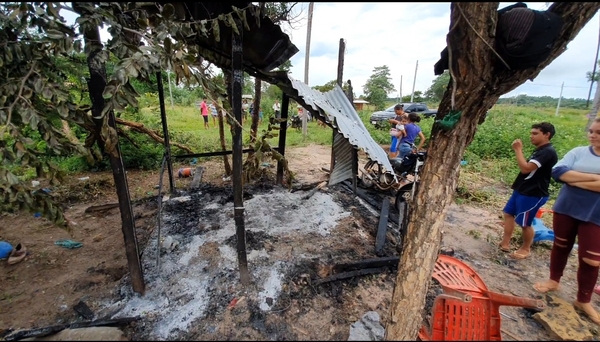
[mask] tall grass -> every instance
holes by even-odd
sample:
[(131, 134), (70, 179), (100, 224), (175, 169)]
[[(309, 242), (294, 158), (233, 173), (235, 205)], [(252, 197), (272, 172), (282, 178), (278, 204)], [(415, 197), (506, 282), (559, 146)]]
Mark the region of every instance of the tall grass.
[[(586, 124), (585, 110), (563, 108), (557, 117), (553, 108), (518, 107), (507, 105), (496, 105), (489, 112), (484, 123), (480, 125), (471, 144), (467, 148), (464, 157), (466, 164), (463, 169), (468, 172), (482, 174), (509, 186), (519, 172), (511, 145), (512, 141), (518, 138), (523, 140), (526, 158), (532, 153), (534, 148), (529, 142), (529, 134), (532, 124), (543, 121), (548, 121), (555, 125), (557, 132), (552, 142), (560, 158), (568, 151), (574, 147), (588, 144), (584, 128)], [(167, 106), (167, 123), (171, 141), (186, 145), (198, 153), (220, 150), (220, 142), (217, 124), (209, 117), (209, 129), (205, 129), (198, 109), (194, 106)], [(309, 121), (306, 139), (300, 130), (288, 128), (286, 136), (286, 147), (305, 146), (311, 144), (332, 145), (332, 129), (319, 126), (316, 121)], [(134, 113), (124, 113), (123, 118), (141, 122), (149, 128), (162, 132), (162, 128), (158, 106), (149, 100), (144, 107)], [(373, 139), (379, 144), (388, 145), (390, 141), (389, 132), (384, 129), (376, 129), (369, 121), (372, 110), (366, 109), (359, 112), (359, 116)], [(130, 154), (131, 165), (145, 165), (144, 169), (155, 164), (143, 163), (135, 159), (157, 157), (157, 148), (145, 151), (127, 148), (123, 151)], [(81, 171), (81, 162), (74, 162), (71, 157), (59, 161), (67, 172)], [(250, 118), (243, 123), (243, 147), (250, 147)], [(428, 139), (435, 119), (423, 119), (419, 124)], [(265, 115), (263, 122), (258, 126), (258, 136), (268, 129), (268, 116)], [(228, 124), (225, 128), (226, 147), (231, 149), (232, 139)], [(272, 146), (277, 146), (279, 141), (278, 130), (274, 130), (277, 136), (268, 140)], [(145, 144), (154, 144), (146, 139)], [(156, 144), (159, 151), (161, 144)], [(181, 152), (174, 149), (174, 154)], [(554, 183), (553, 190), (558, 187)]]

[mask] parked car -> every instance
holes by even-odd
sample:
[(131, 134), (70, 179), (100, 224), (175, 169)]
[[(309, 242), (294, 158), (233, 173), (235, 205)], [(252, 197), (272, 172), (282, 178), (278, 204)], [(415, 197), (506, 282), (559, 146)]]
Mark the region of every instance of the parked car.
[[(369, 120), (374, 126), (379, 127), (389, 127), (388, 120), (395, 117), (395, 113), (394, 108), (397, 105), (395, 104), (390, 107), (382, 111), (373, 112)], [(405, 113), (411, 113), (413, 112), (421, 115), (425, 118), (435, 117), (437, 113), (437, 110), (430, 110), (425, 103), (402, 103)]]

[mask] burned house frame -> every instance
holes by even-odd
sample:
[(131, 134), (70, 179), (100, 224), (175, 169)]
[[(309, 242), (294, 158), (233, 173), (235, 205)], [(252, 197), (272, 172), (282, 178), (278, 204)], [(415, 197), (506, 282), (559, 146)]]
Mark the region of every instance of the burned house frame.
[[(194, 42), (203, 58), (224, 70), (230, 70), (232, 75), (230, 102), (234, 118), (240, 123), (242, 116), (242, 73), (246, 72), (252, 76), (279, 87), (283, 91), (281, 119), (287, 120), (288, 115), (288, 105), (291, 98), (332, 129), (333, 137), (329, 186), (352, 178), (355, 194), (358, 171), (358, 148), (363, 149), (370, 159), (377, 161), (384, 170), (392, 170), (387, 154), (371, 137), (352, 104), (352, 89), (346, 95), (341, 87), (343, 70), (344, 40), (340, 38), (340, 49), (337, 74), (337, 87), (326, 93), (322, 93), (280, 71), (272, 71), (299, 51), (282, 29), (261, 13), (255, 20), (248, 20), (249, 29), (234, 31), (231, 27), (220, 25), (220, 39), (198, 35)], [(159, 192), (159, 214), (161, 202), (163, 172), (167, 169), (171, 194), (175, 190), (173, 178), (172, 159), (179, 159), (232, 154), (233, 168), (232, 180), (238, 261), (241, 282), (246, 286), (250, 281), (246, 251), (246, 236), (244, 218), (242, 172), (242, 155), (253, 149), (242, 150), (242, 129), (236, 125), (233, 129), (232, 150), (171, 156), (162, 80), (157, 77), (165, 151), (160, 175)], [(258, 9), (249, 2), (172, 3), (179, 21), (210, 19), (239, 8)], [(126, 217), (122, 223), (129, 268), (134, 291), (144, 295), (145, 288), (135, 233), (134, 217)], [(119, 182), (117, 177), (125, 177), (124, 173), (113, 170), (121, 210), (131, 211), (131, 202), (122, 203), (121, 198), (130, 196), (126, 180)], [(280, 128), (278, 152), (285, 156), (285, 148), (287, 121), (283, 121)], [(281, 185), (283, 181), (283, 165), (278, 161), (276, 182)], [(148, 6), (155, 9), (157, 4), (162, 6), (168, 2), (158, 2)], [(157, 236), (160, 240), (160, 216)], [(158, 254), (157, 263), (161, 260)], [(238, 27), (243, 27), (239, 21)]]

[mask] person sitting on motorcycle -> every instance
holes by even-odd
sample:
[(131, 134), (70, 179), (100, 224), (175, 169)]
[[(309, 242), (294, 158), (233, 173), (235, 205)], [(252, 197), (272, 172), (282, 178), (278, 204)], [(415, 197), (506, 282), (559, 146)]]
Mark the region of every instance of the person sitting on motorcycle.
[[(418, 114), (414, 113), (408, 113), (408, 119), (409, 123), (405, 125), (406, 135), (399, 140), (399, 158), (403, 158), (407, 155), (414, 152), (421, 150), (424, 144), (426, 139), (420, 127), (416, 123), (420, 122), (421, 118)], [(413, 151), (413, 147), (415, 140), (418, 135), (419, 139), (419, 145), (417, 146), (416, 151)]]

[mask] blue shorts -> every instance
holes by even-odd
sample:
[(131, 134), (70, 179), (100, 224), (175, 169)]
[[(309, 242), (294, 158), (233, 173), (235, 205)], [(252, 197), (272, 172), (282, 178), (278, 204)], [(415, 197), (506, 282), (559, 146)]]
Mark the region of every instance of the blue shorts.
[(522, 227), (528, 227), (532, 226), (535, 217), (538, 211), (547, 201), (549, 197), (538, 197), (526, 196), (514, 191), (513, 191), (503, 210), (504, 213), (514, 216), (517, 224)]
[(411, 145), (407, 143), (400, 143), (399, 146), (399, 158), (403, 158), (407, 155), (411, 153), (413, 149)]
[(394, 136), (392, 136), (390, 148), (390, 152), (396, 152), (398, 147), (398, 138)]

